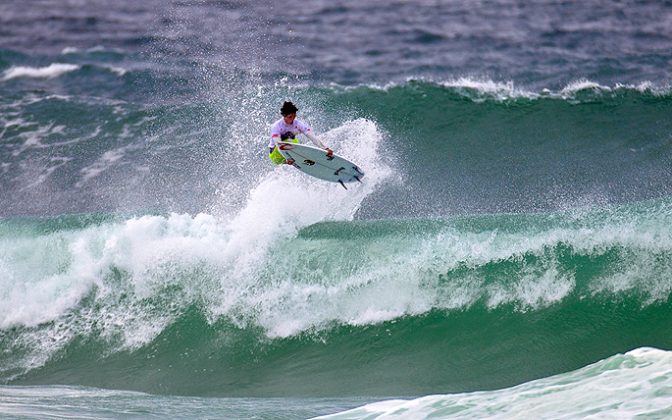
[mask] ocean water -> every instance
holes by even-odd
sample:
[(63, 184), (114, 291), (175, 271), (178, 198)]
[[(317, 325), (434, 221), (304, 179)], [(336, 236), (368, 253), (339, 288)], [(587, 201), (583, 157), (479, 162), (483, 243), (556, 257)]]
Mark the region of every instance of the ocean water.
[[(11, 418), (544, 418), (624, 417), (667, 418), (672, 412), (672, 2), (621, 1), (360, 2), (126, 1), (17, 1), (0, 2), (0, 416)], [(292, 100), (326, 145), (354, 161), (367, 173), (363, 184), (344, 189), (267, 161), (268, 130), (284, 100)]]

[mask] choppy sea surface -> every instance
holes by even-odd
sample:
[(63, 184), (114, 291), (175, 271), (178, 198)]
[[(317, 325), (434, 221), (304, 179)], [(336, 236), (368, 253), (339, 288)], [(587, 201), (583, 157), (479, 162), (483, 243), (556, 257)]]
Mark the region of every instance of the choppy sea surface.
[[(364, 1), (262, 2), (226, 1), (9, 1), (0, 3), (0, 416), (14, 418), (484, 418), (670, 417), (672, 407), (672, 3), (664, 1)], [(357, 162), (366, 173), (365, 183), (345, 189), (270, 163), (266, 158), (269, 128), (285, 99), (295, 101), (302, 118), (338, 153)]]

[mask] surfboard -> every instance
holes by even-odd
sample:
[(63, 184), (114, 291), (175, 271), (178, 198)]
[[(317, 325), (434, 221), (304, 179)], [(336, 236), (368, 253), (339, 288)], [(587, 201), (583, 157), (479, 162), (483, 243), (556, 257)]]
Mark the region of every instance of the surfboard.
[(355, 182), (356, 181), (360, 182), (364, 174), (358, 166), (345, 158), (334, 153), (332, 156), (327, 156), (326, 151), (313, 146), (283, 142), (278, 144), (279, 151), (285, 158), (294, 160), (293, 166), (305, 173), (312, 176), (323, 180), (340, 183), (346, 189), (345, 183)]

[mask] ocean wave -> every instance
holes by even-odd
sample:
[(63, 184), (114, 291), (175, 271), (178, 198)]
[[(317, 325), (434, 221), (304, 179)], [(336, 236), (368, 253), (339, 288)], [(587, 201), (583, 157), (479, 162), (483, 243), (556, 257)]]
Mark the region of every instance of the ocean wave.
[(90, 48), (83, 49), (76, 47), (71, 47), (71, 46), (63, 48), (60, 55), (76, 54), (84, 52), (85, 53), (109, 53), (122, 54), (125, 52), (118, 48), (108, 48), (102, 45), (98, 45)]
[(52, 79), (81, 70), (97, 72), (109, 72), (119, 77), (126, 75), (130, 71), (120, 66), (85, 64), (76, 64), (54, 63), (44, 67), (13, 66), (4, 71), (0, 80), (5, 81), (24, 78), (31, 79)]
[(79, 65), (62, 63), (53, 63), (45, 67), (38, 67), (16, 66), (11, 67), (3, 72), (2, 80), (5, 81), (20, 78), (43, 78), (47, 79), (51, 78), (55, 78), (82, 68)]
[[(247, 172), (265, 173), (271, 170), (258, 153), (264, 146), (267, 126), (278, 114), (273, 104), (283, 95), (297, 98), (307, 118), (317, 131), (333, 131), (329, 140), (338, 144), (347, 133), (341, 128), (358, 119), (370, 121), (382, 137), (379, 162), (392, 165), (398, 183), (389, 182), (361, 206), (358, 217), (369, 218), (444, 216), (459, 213), (549, 211), (596, 202), (612, 203), (656, 197), (671, 192), (669, 160), (671, 98), (625, 88), (613, 87), (612, 93), (595, 92), (584, 85), (573, 87), (575, 100), (552, 98), (498, 100), (478, 92), (469, 81), (451, 87), (425, 82), (410, 82), (383, 90), (364, 87), (353, 89), (283, 86), (242, 91), (233, 97), (211, 102), (194, 100), (174, 105), (151, 105), (140, 112), (132, 100), (105, 99), (105, 83), (135, 92), (137, 79), (147, 76), (139, 71), (122, 72), (86, 65), (75, 74), (78, 79), (96, 79), (102, 96), (82, 97), (66, 90), (67, 102), (46, 100), (54, 95), (25, 94), (25, 100), (7, 97), (8, 105), (0, 104), (6, 119), (23, 122), (21, 126), (9, 126), (3, 133), (3, 161), (11, 163), (15, 176), (5, 179), (9, 190), (24, 194), (21, 199), (0, 205), (4, 214), (20, 213), (109, 210), (120, 205), (117, 197), (132, 196), (133, 191), (118, 192), (123, 169), (133, 169), (135, 190), (146, 191), (122, 203), (129, 208), (151, 206), (195, 213), (214, 204), (216, 190), (235, 190), (229, 197), (243, 197), (254, 185)], [(35, 179), (45, 172), (51, 155), (75, 159), (49, 176), (41, 185), (66, 197), (81, 196), (76, 207), (69, 199), (47, 201), (42, 193), (29, 194)], [(519, 87), (495, 83), (482, 91), (501, 92), (505, 96), (515, 95)], [(185, 168), (200, 180), (195, 186), (183, 172)], [(222, 165), (221, 158), (226, 155), (234, 165)], [(69, 146), (75, 142), (86, 148), (86, 152)], [(123, 159), (109, 159), (126, 149)], [(39, 104), (32, 98), (44, 96)], [(64, 129), (53, 133), (52, 126)]]
[[(343, 328), (370, 336), (395, 327), (398, 335), (411, 336), (419, 343), (431, 338), (418, 325), (438, 324), (455, 329), (450, 318), (465, 313), (471, 319), (511, 320), (510, 334), (526, 334), (526, 314), (563, 313), (565, 318), (583, 314), (590, 322), (574, 320), (559, 328), (569, 335), (577, 324), (589, 331), (611, 317), (603, 312), (605, 306), (627, 304), (625, 323), (643, 313), (665, 311), (672, 290), (667, 278), (672, 275), (672, 239), (669, 206), (665, 201), (578, 215), (573, 213), (531, 217), (507, 215), (450, 220), (353, 222), (328, 220), (352, 220), (352, 211), (370, 191), (340, 193), (316, 184), (302, 188), (299, 181), (271, 177), (250, 194), (247, 205), (237, 216), (220, 219), (206, 214), (194, 215), (144, 216), (113, 222), (106, 219), (85, 225), (48, 221), (37, 224), (7, 220), (0, 223), (0, 291), (9, 305), (0, 307), (1, 348), (14, 354), (0, 365), (3, 378), (18, 378), (47, 364), (52, 358), (84, 340), (94, 340), (107, 353), (134, 352), (160, 344), (159, 336), (189, 328), (198, 336), (212, 329), (257, 342), (285, 342), (314, 336), (339, 343)], [(609, 343), (623, 331), (603, 327), (595, 339)], [(338, 206), (314, 207), (316, 197)], [(556, 340), (548, 337), (539, 346)]]
[[(441, 88), (458, 95), (479, 102), (487, 100), (493, 100), (501, 102), (520, 100), (541, 100), (546, 99), (569, 100), (593, 99), (621, 94), (635, 93), (665, 97), (672, 95), (672, 87), (668, 84), (661, 85), (648, 81), (644, 81), (635, 84), (629, 83), (619, 83), (609, 86), (585, 79), (580, 79), (570, 82), (560, 89), (553, 89), (545, 88), (534, 90), (512, 81), (499, 81), (490, 79), (467, 77), (460, 77), (455, 79), (440, 80), (409, 78), (403, 83), (395, 82), (382, 85), (378, 84), (369, 84), (354, 86), (348, 86), (330, 85), (337, 91), (341, 90), (348, 91), (363, 89), (369, 89), (386, 92), (398, 89), (414, 89), (422, 86)], [(582, 98), (578, 94), (592, 94), (593, 96)]]
[(539, 418), (552, 417), (574, 418), (595, 417), (657, 417), (666, 415), (672, 402), (672, 352), (642, 347), (623, 354), (618, 354), (578, 370), (500, 390), (444, 395), (430, 395), (412, 400), (387, 400), (365, 405), (355, 409), (316, 418), (321, 419), (342, 419), (365, 418), (370, 419), (411, 418), (503, 418), (519, 416), (522, 412), (527, 417)]
[[(358, 223), (351, 230), (346, 224), (327, 227), (337, 232), (337, 237), (322, 234), (320, 224), (294, 238), (290, 237), (301, 226), (280, 216), (294, 214), (307, 225), (336, 215), (328, 206), (309, 215), (300, 205), (285, 203), (277, 216), (259, 217), (268, 207), (254, 204), (226, 224), (209, 215), (146, 216), (110, 226), (91, 227), (80, 232), (58, 232), (33, 239), (24, 237), (3, 239), (3, 277), (10, 279), (6, 291), (13, 304), (0, 314), (0, 328), (32, 327), (58, 319), (73, 309), (94, 289), (103, 301), (111, 282), (121, 282), (137, 300), (163, 293), (164, 287), (173, 283), (193, 297), (213, 294), (207, 305), (211, 314), (263, 328), (270, 337), (285, 337), (316, 329), (330, 328), (333, 322), (355, 326), (373, 324), (437, 310), (467, 309), (482, 302), (491, 309), (511, 304), (523, 311), (540, 309), (559, 303), (573, 294), (589, 298), (593, 295), (635, 293), (645, 306), (666, 300), (672, 290), (663, 279), (672, 268), (668, 254), (672, 248), (672, 234), (661, 226), (668, 222), (666, 215), (641, 216), (638, 228), (622, 222), (593, 225), (558, 225), (548, 228), (506, 232), (503, 228), (523, 220), (499, 218), (500, 229), (477, 231), (441, 223), (430, 231), (415, 227), (413, 222), (393, 225), (397, 228), (368, 238), (369, 230), (378, 231), (377, 223)], [(39, 267), (10, 263), (30, 255), (47, 256), (37, 278), (23, 274)], [(274, 182), (250, 195), (251, 203), (271, 198)], [(588, 258), (593, 274), (585, 278), (577, 264)], [(283, 254), (283, 249), (301, 250), (282, 257), (282, 271), (270, 263)], [(190, 285), (198, 271), (208, 281)], [(298, 198), (304, 193), (283, 189), (283, 195)], [(313, 270), (321, 255), (324, 267), (316, 274)], [(32, 295), (34, 281), (41, 293)], [(350, 217), (347, 211), (339, 217)]]
[(669, 85), (657, 85), (649, 81), (644, 81), (637, 84), (628, 84), (618, 83), (612, 86), (606, 86), (599, 83), (583, 79), (581, 79), (570, 83), (560, 90), (557, 94), (562, 98), (573, 98), (576, 94), (584, 92), (589, 92), (606, 95), (611, 95), (621, 93), (636, 93), (645, 94), (662, 97), (670, 96), (672, 89)]
[(106, 68), (113, 72), (114, 73), (118, 76), (124, 76), (128, 71), (128, 70), (121, 67), (113, 66), (107, 66)]

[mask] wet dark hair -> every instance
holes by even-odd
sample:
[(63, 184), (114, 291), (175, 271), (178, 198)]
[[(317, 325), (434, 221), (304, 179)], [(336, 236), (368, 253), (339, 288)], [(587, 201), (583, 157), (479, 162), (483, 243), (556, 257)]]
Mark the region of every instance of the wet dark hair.
[(292, 102), (286, 101), (285, 101), (282, 106), (280, 110), (282, 115), (286, 116), (290, 114), (295, 113), (299, 110), (298, 109)]

